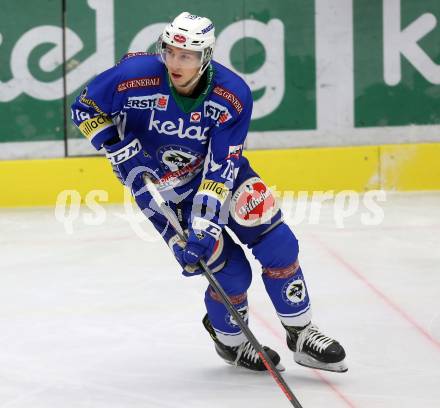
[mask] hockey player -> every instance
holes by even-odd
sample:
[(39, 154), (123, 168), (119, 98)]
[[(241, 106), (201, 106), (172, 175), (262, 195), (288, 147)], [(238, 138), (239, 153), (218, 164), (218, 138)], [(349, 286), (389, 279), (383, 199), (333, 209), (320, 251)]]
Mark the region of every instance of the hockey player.
[[(183, 12), (165, 27), (157, 42), (158, 56), (140, 52), (128, 54), (115, 66), (97, 76), (82, 92), (72, 106), (72, 120), (97, 150), (103, 148), (121, 182), (130, 188), (137, 203), (168, 244), (183, 269), (183, 275), (192, 276), (202, 273), (196, 265), (201, 258), (206, 260), (237, 310), (248, 320), (247, 290), (251, 282), (251, 267), (241, 247), (232, 240), (226, 226), (250, 249), (262, 267), (262, 276), (266, 290), (286, 331), (287, 343), (297, 363), (310, 367), (339, 372), (346, 371), (344, 349), (338, 342), (320, 332), (311, 322), (310, 298), (298, 258), (299, 247), (296, 237), (284, 222), (275, 198), (264, 182), (252, 168), (242, 152), (252, 113), (252, 97), (250, 89), (240, 77), (212, 59), (215, 40), (213, 23), (209, 19)], [(267, 369), (214, 291), (209, 286), (205, 293), (206, 314), (203, 324), (213, 339), (217, 353), (228, 363), (260, 371)], [(186, 245), (180, 240), (156, 207), (144, 184), (143, 177), (147, 173), (190, 234)], [(273, 349), (265, 348), (276, 366), (281, 358)]]

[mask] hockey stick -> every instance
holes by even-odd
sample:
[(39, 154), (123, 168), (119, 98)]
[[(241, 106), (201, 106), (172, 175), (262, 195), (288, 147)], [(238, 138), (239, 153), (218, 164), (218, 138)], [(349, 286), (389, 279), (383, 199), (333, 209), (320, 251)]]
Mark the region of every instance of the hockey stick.
[[(265, 366), (267, 370), (284, 393), (292, 405), (296, 408), (302, 408), (302, 406), (295, 396), (266, 352), (249, 328), (238, 311), (234, 307), (227, 295), (204, 260), (202, 258), (199, 263), (204, 272), (202, 273), (207, 279), (212, 287), (220, 298), (225, 306), (258, 354)], [(149, 177), (145, 174), (144, 180), (147, 187), (154, 200), (159, 207), (162, 213), (175, 230), (179, 237), (186, 243), (187, 237), (175, 213), (168, 205), (157, 189), (155, 185)]]

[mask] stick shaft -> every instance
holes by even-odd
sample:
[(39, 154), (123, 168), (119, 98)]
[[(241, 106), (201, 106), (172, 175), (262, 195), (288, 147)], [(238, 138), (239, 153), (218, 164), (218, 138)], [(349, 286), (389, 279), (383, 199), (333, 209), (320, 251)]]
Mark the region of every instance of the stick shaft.
[[(235, 309), (228, 296), (214, 275), (214, 274), (202, 258), (199, 263), (204, 272), (202, 273), (207, 279), (214, 290), (220, 298), (230, 314), (231, 314), (248, 340), (257, 352), (266, 368), (292, 405), (296, 408), (303, 408), (278, 370), (262, 346), (256, 338), (243, 319), (239, 312)], [(148, 189), (154, 199), (160, 208), (162, 213), (167, 219), (173, 227), (181, 239), (186, 242), (187, 238), (174, 211), (169, 207), (150, 178), (146, 176), (144, 179)]]

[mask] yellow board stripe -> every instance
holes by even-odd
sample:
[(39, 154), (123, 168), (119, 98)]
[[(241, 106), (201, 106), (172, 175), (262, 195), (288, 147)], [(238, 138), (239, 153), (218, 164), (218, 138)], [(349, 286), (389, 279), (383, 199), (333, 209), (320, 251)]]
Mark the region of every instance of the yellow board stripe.
[[(245, 151), (253, 167), (266, 182), (281, 191), (333, 191), (352, 190), (360, 192), (380, 188), (388, 190), (408, 191), (413, 190), (440, 190), (440, 142), (430, 144), (415, 144), (327, 148)], [(108, 160), (103, 157), (34, 160), (0, 161), (0, 207), (54, 205), (59, 192), (68, 189), (78, 190), (83, 200), (91, 190), (103, 190), (108, 192), (108, 202), (113, 203), (123, 202), (124, 189), (112, 173)]]
[(123, 187), (114, 175), (108, 160), (102, 157), (91, 157), (89, 158), (51, 159), (43, 160), (32, 160), (0, 161), (0, 183), (3, 187), (0, 193), (0, 207), (33, 206), (51, 206), (55, 205), (57, 197), (63, 190), (77, 190), (81, 196), (81, 203), (92, 190), (103, 190), (108, 192), (108, 203), (123, 203), (124, 191)]

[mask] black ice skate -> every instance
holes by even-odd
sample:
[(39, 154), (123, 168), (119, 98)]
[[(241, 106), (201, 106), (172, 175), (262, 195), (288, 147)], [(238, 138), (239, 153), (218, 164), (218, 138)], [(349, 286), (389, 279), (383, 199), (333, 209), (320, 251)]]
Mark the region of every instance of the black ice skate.
[(310, 323), (304, 327), (298, 327), (284, 326), (287, 332), (287, 344), (290, 350), (294, 351), (294, 360), (299, 364), (308, 367), (336, 372), (346, 372), (348, 369), (344, 360), (346, 355), (343, 347), (335, 340), (321, 333), (318, 328)]
[[(243, 367), (255, 371), (265, 371), (266, 367), (258, 355), (256, 350), (252, 346), (248, 340), (239, 346), (233, 347), (227, 346), (220, 342), (210, 322), (207, 313), (203, 319), (203, 324), (206, 329), (214, 341), (217, 354), (228, 364)], [(277, 352), (266, 346), (262, 346), (276, 367), (280, 371), (284, 371), (285, 369), (280, 362), (280, 357)]]

